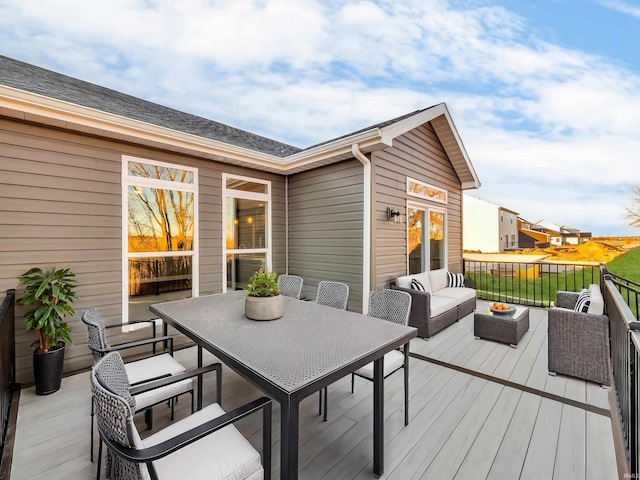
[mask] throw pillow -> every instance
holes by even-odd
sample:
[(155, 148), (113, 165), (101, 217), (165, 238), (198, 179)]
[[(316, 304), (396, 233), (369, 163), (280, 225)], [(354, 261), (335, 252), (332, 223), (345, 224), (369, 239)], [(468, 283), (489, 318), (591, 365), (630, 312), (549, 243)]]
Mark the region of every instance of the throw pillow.
[(587, 313), (590, 304), (591, 296), (590, 291), (584, 288), (580, 293), (576, 302), (574, 309), (574, 311), (578, 312)]
[(456, 273), (449, 272), (447, 273), (448, 281), (448, 287), (464, 287), (464, 277), (462, 273), (454, 274)]
[(412, 279), (411, 282), (411, 288), (416, 290), (423, 291), (423, 292), (426, 291), (425, 288), (421, 282), (416, 279)]

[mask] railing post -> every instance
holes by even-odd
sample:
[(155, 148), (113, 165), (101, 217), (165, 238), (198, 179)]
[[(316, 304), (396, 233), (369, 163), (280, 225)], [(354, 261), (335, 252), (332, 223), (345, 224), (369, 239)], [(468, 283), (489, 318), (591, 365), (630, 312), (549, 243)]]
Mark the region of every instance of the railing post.
[(6, 296), (0, 307), (0, 389), (0, 459), (2, 458), (4, 449), (12, 398), (15, 387), (16, 370), (15, 363), (15, 289), (6, 290)]

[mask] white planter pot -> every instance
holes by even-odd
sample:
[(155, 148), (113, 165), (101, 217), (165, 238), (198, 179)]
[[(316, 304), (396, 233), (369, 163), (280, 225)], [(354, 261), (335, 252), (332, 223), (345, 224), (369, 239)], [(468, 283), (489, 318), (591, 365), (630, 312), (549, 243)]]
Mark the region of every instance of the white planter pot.
[(281, 294), (276, 296), (268, 297), (257, 297), (247, 296), (245, 299), (245, 316), (250, 319), (261, 321), (274, 320), (280, 318), (283, 314), (283, 298)]

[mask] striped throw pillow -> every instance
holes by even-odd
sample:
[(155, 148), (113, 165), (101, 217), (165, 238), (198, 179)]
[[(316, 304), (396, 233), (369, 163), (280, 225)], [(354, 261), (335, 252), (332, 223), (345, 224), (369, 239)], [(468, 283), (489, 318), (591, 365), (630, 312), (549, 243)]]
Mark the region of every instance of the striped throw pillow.
[(587, 313), (588, 309), (590, 305), (591, 295), (589, 289), (583, 289), (580, 293), (576, 302), (574, 309), (574, 311), (578, 312)]
[(448, 287), (464, 287), (464, 277), (462, 273), (460, 273), (456, 274), (456, 273), (449, 272), (447, 273), (448, 281)]
[(426, 291), (425, 288), (421, 282), (416, 279), (412, 279), (411, 282), (411, 288), (416, 290), (423, 291), (423, 292)]

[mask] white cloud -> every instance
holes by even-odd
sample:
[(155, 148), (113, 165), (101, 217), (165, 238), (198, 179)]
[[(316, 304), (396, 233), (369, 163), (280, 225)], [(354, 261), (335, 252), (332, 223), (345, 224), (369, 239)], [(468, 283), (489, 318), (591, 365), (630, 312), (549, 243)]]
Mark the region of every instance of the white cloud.
[[(577, 218), (584, 205), (608, 220), (617, 219), (624, 185), (640, 181), (634, 163), (640, 144), (640, 74), (611, 59), (555, 45), (537, 38), (524, 19), (503, 7), (484, 1), (411, 0), (399, 1), (299, 0), (185, 0), (178, 2), (123, 0), (66, 0), (58, 2), (35, 0), (4, 0), (0, 5), (0, 53), (115, 89), (303, 147), (418, 109), (446, 101), (483, 185), (482, 192), (495, 203), (522, 202), (532, 208), (545, 208)], [(638, 8), (617, 0), (597, 0), (603, 5), (637, 17)], [(573, 193), (563, 195), (562, 185), (571, 185)], [(593, 214), (584, 218), (595, 223)]]
[(626, 14), (633, 16), (640, 19), (640, 7), (636, 6), (620, 0), (596, 0), (596, 2), (603, 6), (620, 12)]

